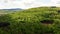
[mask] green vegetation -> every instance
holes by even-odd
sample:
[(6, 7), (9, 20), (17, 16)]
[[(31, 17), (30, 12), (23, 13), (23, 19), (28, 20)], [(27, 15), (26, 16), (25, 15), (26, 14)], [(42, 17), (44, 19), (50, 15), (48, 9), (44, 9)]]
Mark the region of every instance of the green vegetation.
[[(6, 22), (10, 23), (10, 26), (6, 27), (1, 27), (0, 30), (0, 34), (60, 34), (60, 13), (58, 13), (58, 10), (60, 10), (60, 8), (56, 8), (46, 7), (40, 7), (42, 8), (38, 7), (40, 8), (33, 8), (25, 10), (22, 10), (22, 11), (9, 14), (1, 16), (0, 17), (0, 22)], [(53, 20), (53, 23), (51, 24), (45, 24), (40, 21), (44, 21), (42, 20)]]

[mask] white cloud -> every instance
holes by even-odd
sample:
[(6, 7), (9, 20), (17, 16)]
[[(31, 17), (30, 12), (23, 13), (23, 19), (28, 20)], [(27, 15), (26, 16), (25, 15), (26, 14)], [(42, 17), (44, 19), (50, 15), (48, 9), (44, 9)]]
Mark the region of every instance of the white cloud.
[(59, 5), (58, 2), (59, 1), (60, 1), (60, 0), (4, 0), (0, 0), (0, 9), (3, 8), (24, 8), (22, 9), (28, 8), (41, 6), (55, 6)]

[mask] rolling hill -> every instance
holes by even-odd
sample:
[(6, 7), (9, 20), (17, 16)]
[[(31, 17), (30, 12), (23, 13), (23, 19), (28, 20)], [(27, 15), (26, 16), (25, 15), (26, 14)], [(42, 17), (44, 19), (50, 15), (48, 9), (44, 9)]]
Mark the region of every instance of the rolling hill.
[(19, 11), (20, 12), (17, 11), (13, 13), (10, 13), (6, 15), (2, 16), (0, 16), (0, 23), (4, 23), (2, 22), (6, 23), (10, 23), (11, 24), (7, 27), (2, 27), (0, 30), (1, 33), (0, 34), (60, 34), (60, 8), (56, 7), (39, 7), (37, 8), (33, 8), (25, 10)]

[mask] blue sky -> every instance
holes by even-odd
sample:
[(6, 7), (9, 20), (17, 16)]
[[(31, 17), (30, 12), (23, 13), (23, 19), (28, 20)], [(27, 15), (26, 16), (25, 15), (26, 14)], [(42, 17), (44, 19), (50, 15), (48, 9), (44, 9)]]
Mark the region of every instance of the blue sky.
[(0, 9), (11, 8), (19, 8), (26, 9), (34, 7), (47, 6), (59, 6), (60, 4), (60, 0), (0, 0)]

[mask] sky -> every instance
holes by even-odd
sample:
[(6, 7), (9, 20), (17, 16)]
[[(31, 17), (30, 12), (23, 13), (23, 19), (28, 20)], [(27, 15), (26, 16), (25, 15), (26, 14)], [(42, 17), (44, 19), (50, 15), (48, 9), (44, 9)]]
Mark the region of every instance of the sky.
[(47, 6), (60, 6), (60, 0), (0, 0), (0, 9), (4, 9), (13, 8), (19, 8), (26, 9), (34, 7)]

